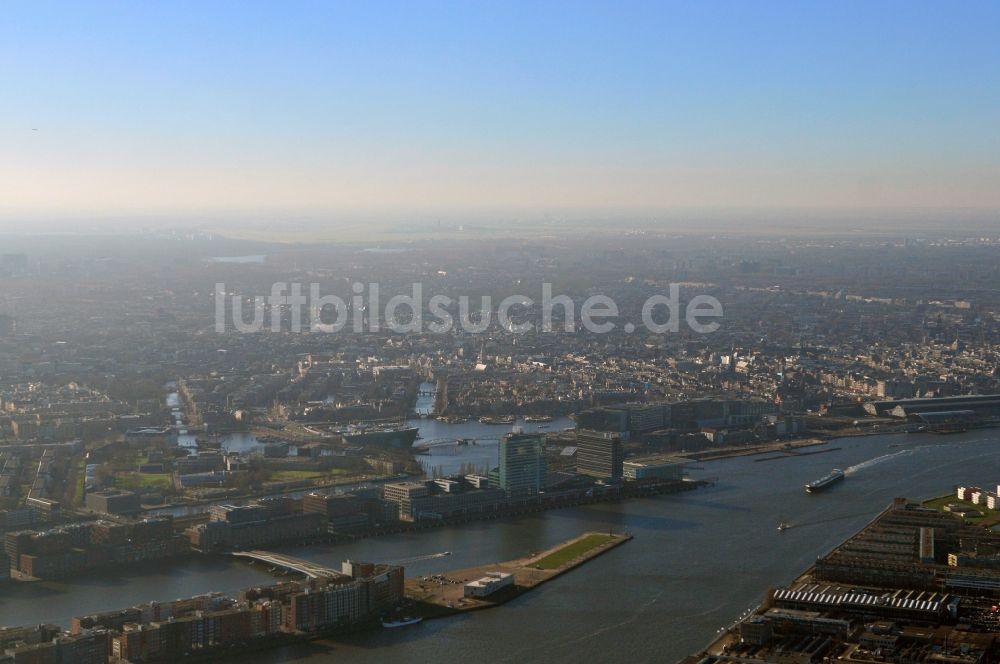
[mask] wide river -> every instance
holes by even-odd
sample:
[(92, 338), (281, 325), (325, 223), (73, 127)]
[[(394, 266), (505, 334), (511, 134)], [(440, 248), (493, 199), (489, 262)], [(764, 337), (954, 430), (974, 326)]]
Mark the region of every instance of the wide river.
[[(242, 660), (255, 664), (297, 663), (470, 661), (483, 662), (673, 662), (705, 645), (719, 629), (756, 604), (768, 586), (789, 582), (812, 562), (861, 527), (896, 496), (923, 498), (949, 493), (957, 483), (973, 483), (992, 488), (1000, 479), (999, 430), (944, 436), (920, 435), (879, 436), (831, 441), (828, 446), (842, 448), (829, 453), (759, 462), (750, 457), (702, 463), (690, 475), (719, 478), (715, 486), (686, 494), (553, 511), (521, 518), (363, 540), (348, 544), (285, 549), (296, 556), (334, 565), (346, 558), (402, 562), (410, 575), (421, 575), (518, 557), (553, 545), (586, 530), (629, 530), (636, 539), (501, 608), (397, 630), (379, 631), (257, 654)], [(217, 590), (228, 591), (272, 581), (261, 569), (221, 559), (83, 576), (64, 583), (11, 583), (0, 593), (0, 624), (67, 623), (73, 615)], [(848, 479), (826, 492), (807, 496), (801, 486), (836, 467), (847, 469)], [(782, 534), (775, 529), (780, 519), (792, 525)], [(434, 558), (434, 554), (451, 550), (452, 556)]]

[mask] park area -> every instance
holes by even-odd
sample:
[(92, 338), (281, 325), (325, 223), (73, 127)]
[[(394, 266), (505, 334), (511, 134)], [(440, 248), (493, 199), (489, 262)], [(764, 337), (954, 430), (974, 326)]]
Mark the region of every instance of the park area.
[(605, 534), (591, 533), (566, 544), (541, 558), (537, 559), (533, 566), (539, 569), (546, 570), (558, 569), (569, 562), (587, 554), (593, 550), (606, 544), (616, 537), (611, 534)]

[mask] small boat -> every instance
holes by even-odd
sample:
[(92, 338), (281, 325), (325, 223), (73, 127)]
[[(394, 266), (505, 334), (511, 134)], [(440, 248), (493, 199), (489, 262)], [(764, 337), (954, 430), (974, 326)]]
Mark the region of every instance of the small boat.
[(784, 522), (780, 522), (777, 527), (778, 532), (784, 532), (789, 526), (788, 524)]
[(403, 627), (420, 623), (424, 619), (419, 617), (404, 617), (399, 619), (389, 620), (382, 620), (381, 623), (384, 628), (394, 628)]

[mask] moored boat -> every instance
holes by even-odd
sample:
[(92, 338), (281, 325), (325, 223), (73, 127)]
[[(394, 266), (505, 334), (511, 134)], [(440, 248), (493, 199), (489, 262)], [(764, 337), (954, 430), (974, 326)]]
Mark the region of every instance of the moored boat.
[(392, 620), (382, 620), (381, 623), (384, 628), (394, 628), (403, 627), (420, 623), (424, 619), (419, 617), (404, 617)]
[(494, 417), (484, 416), (479, 419), (479, 422), (483, 424), (496, 425), (513, 424), (517, 419), (513, 416), (498, 416)]
[(397, 426), (358, 426), (341, 433), (345, 442), (350, 445), (391, 447), (396, 448), (407, 448), (412, 446), (417, 437), (419, 428), (415, 427)]

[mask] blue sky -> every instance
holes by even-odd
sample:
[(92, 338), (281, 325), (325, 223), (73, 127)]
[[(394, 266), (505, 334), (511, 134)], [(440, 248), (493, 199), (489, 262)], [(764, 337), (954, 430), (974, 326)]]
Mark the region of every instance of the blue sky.
[(0, 6), (0, 213), (45, 212), (374, 209), (772, 207), (1000, 207), (1000, 6), (998, 2), (454, 2), (8, 2)]

